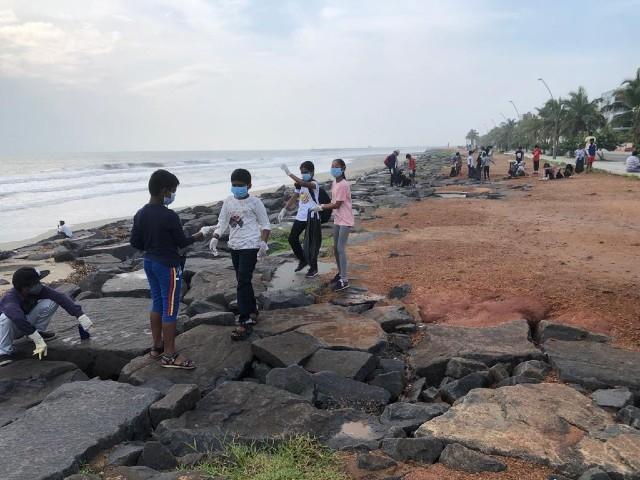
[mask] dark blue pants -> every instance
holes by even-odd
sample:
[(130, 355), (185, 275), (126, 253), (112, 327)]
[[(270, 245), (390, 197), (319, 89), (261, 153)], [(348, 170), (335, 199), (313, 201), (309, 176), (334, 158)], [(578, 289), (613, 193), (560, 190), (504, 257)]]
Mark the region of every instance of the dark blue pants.
[(252, 284), (252, 277), (257, 261), (257, 257), (258, 249), (244, 249), (240, 250), (231, 250), (231, 256), (237, 280), (237, 298), (239, 313), (239, 323), (247, 323), (250, 319), (250, 315), (256, 312), (257, 308), (255, 296)]

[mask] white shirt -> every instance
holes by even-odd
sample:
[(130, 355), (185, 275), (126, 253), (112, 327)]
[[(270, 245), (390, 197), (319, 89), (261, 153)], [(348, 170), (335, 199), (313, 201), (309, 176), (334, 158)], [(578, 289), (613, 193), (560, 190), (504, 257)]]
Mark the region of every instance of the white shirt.
[(467, 160), (467, 165), (469, 166), (473, 166), (474, 164), (474, 159), (472, 155), (468, 155)]
[(626, 167), (627, 171), (637, 170), (640, 169), (640, 160), (637, 156), (631, 155), (626, 159)]
[[(305, 222), (307, 221), (309, 209), (316, 205), (307, 187), (301, 187), (295, 190), (299, 197), (298, 200), (298, 211), (296, 216), (296, 220)], [(319, 198), (319, 186), (317, 182), (313, 182), (315, 183), (315, 187), (313, 192), (316, 200), (317, 202)]]
[(73, 234), (72, 230), (68, 225), (64, 224), (65, 225), (59, 225), (57, 231), (59, 232), (57, 233), (62, 233), (68, 238), (72, 238)]
[(224, 202), (218, 220), (218, 224), (214, 233), (220, 236), (229, 228), (229, 236), (228, 247), (234, 250), (249, 249), (259, 249), (261, 240), (261, 230), (271, 230), (268, 215), (263, 203), (259, 198), (250, 196), (240, 200), (230, 195)]

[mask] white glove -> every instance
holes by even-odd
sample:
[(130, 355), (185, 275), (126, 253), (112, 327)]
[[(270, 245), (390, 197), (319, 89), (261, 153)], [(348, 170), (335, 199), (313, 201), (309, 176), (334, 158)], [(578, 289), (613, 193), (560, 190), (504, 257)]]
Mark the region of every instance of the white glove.
[(93, 325), (93, 323), (86, 314), (84, 314), (79, 317), (78, 316), (78, 321), (81, 327), (87, 332), (89, 332)]
[(290, 170), (288, 168), (286, 164), (281, 164), (280, 168), (282, 169), (282, 170), (287, 176), (290, 175)]
[(217, 247), (219, 239), (214, 237), (210, 242), (209, 244), (209, 248), (213, 254), (214, 256), (218, 256), (218, 252)]
[(315, 205), (317, 206), (312, 207), (311, 211), (314, 212), (321, 212), (323, 209), (322, 205)]
[(35, 348), (32, 355), (37, 355), (39, 360), (42, 360), (42, 358), (47, 356), (47, 346), (44, 340), (37, 330), (32, 334), (27, 336), (34, 342)]
[(204, 235), (204, 237), (207, 237), (212, 234), (213, 231), (215, 227), (213, 226), (205, 226), (201, 228), (199, 232), (200, 233)]
[(283, 208), (282, 209), (279, 213), (277, 218), (278, 222), (278, 223), (282, 223), (283, 220), (286, 215), (287, 211), (286, 208), (287, 207)]
[(257, 254), (258, 258), (262, 258), (266, 256), (268, 249), (269, 249), (267, 244), (265, 241), (261, 241), (260, 244), (260, 246)]

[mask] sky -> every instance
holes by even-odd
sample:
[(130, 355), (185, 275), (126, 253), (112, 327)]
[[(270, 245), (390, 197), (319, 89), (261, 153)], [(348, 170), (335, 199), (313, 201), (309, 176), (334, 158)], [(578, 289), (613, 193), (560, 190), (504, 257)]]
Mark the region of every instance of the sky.
[(577, 1), (417, 0), (0, 0), (0, 154), (33, 152), (264, 149), (462, 144), (470, 127), (485, 133), (492, 125), (517, 115), (508, 100), (513, 100), (522, 114), (547, 101), (548, 93), (537, 79), (543, 76), (557, 97), (583, 85), (593, 98), (617, 86), (640, 66), (640, 51), (637, 47), (640, 0)]

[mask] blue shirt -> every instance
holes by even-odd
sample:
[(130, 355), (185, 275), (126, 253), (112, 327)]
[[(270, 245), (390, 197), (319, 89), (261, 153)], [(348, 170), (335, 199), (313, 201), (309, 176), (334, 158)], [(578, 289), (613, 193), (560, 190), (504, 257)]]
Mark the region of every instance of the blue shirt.
[(596, 155), (597, 147), (595, 143), (593, 144), (589, 144), (588, 149), (588, 153), (590, 156), (594, 156)]
[(153, 204), (147, 204), (135, 214), (130, 239), (130, 243), (134, 248), (145, 251), (145, 258), (159, 262), (169, 267), (178, 267), (181, 263), (181, 256), (178, 250), (193, 244), (195, 240), (191, 237), (185, 236), (179, 216), (172, 210), (163, 205)]

